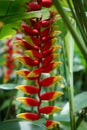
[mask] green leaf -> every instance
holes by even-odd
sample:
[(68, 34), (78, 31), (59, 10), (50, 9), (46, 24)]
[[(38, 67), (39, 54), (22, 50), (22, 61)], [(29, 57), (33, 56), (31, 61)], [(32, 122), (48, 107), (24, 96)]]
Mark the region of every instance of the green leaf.
[(75, 103), (75, 112), (76, 112), (82, 109), (83, 108), (87, 107), (87, 92), (82, 92), (82, 93), (77, 95), (76, 97), (75, 95), (74, 105)]
[[(39, 11), (25, 12), (27, 13), (24, 12), (20, 14), (18, 14), (6, 16), (2, 19), (2, 17), (0, 20), (4, 23), (6, 24), (19, 21), (25, 19), (36, 18), (34, 17), (38, 18), (42, 17), (42, 19), (45, 19), (49, 17), (49, 11), (46, 9), (44, 9)], [(46, 14), (45, 15), (45, 13), (46, 13)]]
[(63, 39), (64, 38), (67, 32), (67, 29), (62, 19), (58, 19), (55, 23), (55, 24), (53, 25), (58, 26), (57, 30), (61, 31), (60, 35)]
[(69, 68), (69, 72), (72, 73), (73, 73), (73, 59), (74, 45), (74, 40), (71, 34), (69, 33), (71, 32), (68, 32), (65, 38), (65, 44), (67, 56), (68, 60)]
[(6, 24), (0, 31), (0, 39), (3, 39), (11, 37), (17, 33), (15, 32), (19, 29), (20, 25), (20, 22), (13, 22), (9, 24)]
[[(78, 130), (87, 130), (87, 124), (84, 120), (78, 128)], [(64, 130), (71, 130), (70, 125), (71, 124), (67, 122), (63, 122), (65, 123), (62, 123), (62, 128), (63, 126)]]
[(26, 4), (24, 3), (30, 0), (21, 0), (23, 1), (17, 0), (0, 0), (0, 17), (3, 16), (4, 17), (8, 15), (12, 15), (18, 13), (16, 14), (21, 13), (21, 15), (23, 11), (24, 12), (26, 8), (25, 8), (24, 4)]
[(18, 85), (16, 84), (14, 84), (10, 83), (12, 84), (9, 83), (7, 84), (2, 84), (0, 85), (0, 89), (5, 90), (9, 90), (16, 89), (14, 88)]
[[(86, 107), (87, 107), (87, 92), (83, 92), (75, 96), (74, 101), (74, 108), (75, 112), (77, 112)], [(69, 104), (68, 101), (61, 112), (61, 114), (68, 114), (69, 112)]]
[(48, 18), (49, 16), (49, 11), (47, 9), (43, 9), (45, 10), (31, 12), (19, 14), (12, 15), (6, 16), (2, 19), (1, 17), (1, 20), (4, 24), (3, 28), (1, 28), (0, 33), (0, 39), (2, 39), (10, 37), (16, 34), (16, 32), (20, 27), (20, 25), (22, 21), (20, 20), (34, 18), (34, 17), (38, 18), (42, 17), (43, 20)]
[(6, 99), (0, 107), (0, 111), (1, 111), (8, 107), (10, 103), (10, 99), (7, 99), (7, 101)]
[(5, 61), (5, 58), (4, 57), (0, 55), (0, 66), (4, 66), (3, 65)]
[(70, 122), (70, 118), (68, 114), (66, 114), (62, 115), (64, 114), (57, 115), (59, 114), (55, 114), (54, 119), (55, 121), (64, 122)]
[(81, 63), (81, 58), (76, 55), (75, 54), (74, 59), (73, 63), (74, 61), (73, 65), (74, 63), (73, 67), (73, 71), (76, 72), (84, 70), (84, 67)]
[(46, 130), (46, 128), (44, 127), (42, 127), (36, 124), (33, 124), (28, 121), (12, 121), (10, 122), (11, 121), (8, 122), (0, 123), (0, 130)]

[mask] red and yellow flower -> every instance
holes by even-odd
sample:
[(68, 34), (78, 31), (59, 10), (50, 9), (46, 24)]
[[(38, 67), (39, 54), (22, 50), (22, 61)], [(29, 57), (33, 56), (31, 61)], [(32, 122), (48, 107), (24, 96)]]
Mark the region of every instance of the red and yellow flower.
[(3, 83), (4, 81), (4, 83), (8, 82), (13, 71), (14, 65), (13, 51), (13, 49), (12, 38), (8, 39), (5, 43), (6, 49), (6, 54), (4, 56), (6, 59), (5, 65), (6, 69), (4, 73)]
[[(14, 59), (16, 59), (27, 67), (28, 67), (28, 69), (20, 70), (19, 69), (16, 73), (20, 75), (27, 80), (33, 80), (35, 81), (35, 85), (34, 86), (24, 85), (17, 86), (16, 88), (22, 91), (26, 94), (31, 96), (33, 94), (37, 95), (37, 99), (36, 99), (29, 97), (20, 97), (16, 99), (28, 106), (38, 107), (37, 108), (37, 113), (34, 113), (30, 112), (18, 114), (17, 117), (22, 118), (29, 120), (36, 120), (40, 119), (43, 114), (47, 114), (48, 115), (52, 114), (61, 110), (61, 108), (60, 107), (52, 106), (47, 106), (41, 107), (42, 101), (47, 100), (45, 101), (50, 101), (54, 100), (64, 94), (61, 92), (55, 91), (43, 93), (41, 92), (42, 88), (46, 89), (56, 83), (62, 80), (63, 79), (62, 76), (52, 76), (42, 79), (42, 73), (50, 73), (53, 69), (61, 64), (61, 62), (59, 61), (55, 62), (55, 58), (60, 56), (58, 55), (60, 54), (56, 54), (56, 50), (61, 48), (61, 46), (57, 45), (59, 46), (54, 45), (53, 39), (55, 38), (54, 33), (55, 35), (55, 31), (53, 34), (54, 28), (52, 27), (55, 20), (55, 16), (53, 12), (49, 11), (50, 15), (48, 18), (48, 19), (43, 20), (42, 18), (35, 18), (29, 19), (29, 22), (23, 21), (21, 28), (21, 29), (24, 34), (25, 35), (23, 39), (18, 39), (17, 44), (22, 47), (24, 48), (24, 54), (23, 56), (19, 56)], [(27, 3), (28, 9), (27, 11), (34, 11), (41, 10), (42, 7), (49, 8), (52, 4), (52, 0), (32, 0), (32, 2)], [(46, 127), (49, 129), (56, 125), (59, 125), (59, 123), (55, 121), (49, 120), (47, 120), (46, 123)], [(29, 70), (30, 66), (32, 69), (32, 71)]]

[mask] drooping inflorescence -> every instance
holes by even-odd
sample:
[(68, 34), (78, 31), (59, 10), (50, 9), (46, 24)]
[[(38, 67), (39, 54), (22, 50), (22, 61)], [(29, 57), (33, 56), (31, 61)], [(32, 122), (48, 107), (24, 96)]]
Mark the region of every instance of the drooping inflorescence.
[(5, 43), (6, 48), (4, 56), (6, 60), (5, 65), (6, 69), (4, 73), (3, 83), (4, 81), (4, 83), (8, 82), (13, 71), (14, 67), (14, 62), (13, 53), (13, 49), (12, 38), (9, 38)]
[[(41, 18), (34, 18), (27, 20), (23, 21), (21, 28), (22, 28), (22, 32), (24, 33), (24, 38), (19, 38), (17, 42), (18, 42), (18, 44), (24, 48), (24, 55), (22, 56), (18, 56), (15, 58), (25, 65), (28, 69), (18, 70), (16, 73), (23, 77), (23, 78), (27, 80), (31, 80), (35, 81), (35, 85), (22, 85), (15, 87), (20, 90), (21, 90), (28, 95), (30, 96), (28, 97), (20, 97), (16, 99), (28, 106), (38, 107), (37, 108), (37, 113), (32, 112), (22, 113), (17, 115), (17, 117), (22, 118), (29, 120), (37, 120), (39, 119), (45, 114), (49, 115), (61, 110), (61, 108), (60, 107), (52, 106), (46, 106), (42, 107), (41, 105), (43, 101), (50, 101), (55, 100), (55, 99), (63, 94), (62, 92), (54, 91), (50, 92), (48, 88), (57, 82), (62, 80), (62, 77), (60, 76), (52, 76), (42, 79), (43, 78), (42, 74), (46, 73), (50, 73), (53, 69), (60, 65), (61, 63), (60, 61), (54, 62), (55, 58), (59, 56), (59, 54), (56, 54), (56, 50), (62, 47), (58, 46), (56, 46), (54, 45), (54, 41), (55, 37), (53, 31), (54, 31), (53, 26), (54, 21), (55, 23), (55, 17), (54, 12), (50, 11), (49, 10), (49, 14), (50, 14), (48, 18), (43, 20), (41, 16)], [(49, 8), (52, 4), (52, 0), (32, 0), (31, 2), (27, 3), (28, 11), (34, 11), (41, 10), (42, 7)], [(49, 120), (46, 120), (46, 126), (47, 128), (51, 128), (55, 125), (59, 123), (58, 122), (47, 119)], [(31, 98), (31, 95), (33, 94), (37, 95), (37, 98)], [(46, 90), (48, 90), (48, 92), (42, 93), (42, 89), (44, 88)], [(32, 69), (32, 71), (29, 70), (30, 66)]]

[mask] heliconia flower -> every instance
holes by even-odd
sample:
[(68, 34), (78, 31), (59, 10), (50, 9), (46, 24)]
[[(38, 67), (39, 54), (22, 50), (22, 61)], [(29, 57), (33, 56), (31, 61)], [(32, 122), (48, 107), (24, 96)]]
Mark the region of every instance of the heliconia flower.
[(44, 37), (50, 34), (50, 27), (49, 27), (45, 29), (40, 33), (41, 37)]
[(6, 83), (7, 83), (11, 75), (12, 71), (12, 69), (7, 69), (4, 75), (3, 82)]
[[(35, 44), (32, 42), (31, 38), (26, 35), (25, 38), (26, 39), (23, 39), (17, 36), (16, 39), (18, 41), (26, 41), (28, 43), (26, 44), (32, 45), (32, 48)], [(15, 43), (15, 42), (14, 41), (14, 43)]]
[(62, 64), (62, 62), (51, 62), (50, 64), (44, 65), (43, 69), (43, 73), (49, 73), (51, 71), (56, 67)]
[(48, 27), (49, 26), (54, 22), (52, 18), (51, 20), (44, 20), (41, 22), (41, 26), (44, 27)]
[(18, 41), (14, 44), (19, 47), (22, 47), (26, 50), (38, 50), (38, 47), (37, 46), (33, 46), (29, 44), (26, 40), (16, 40)]
[[(40, 107), (42, 106), (42, 102), (46, 101), (50, 101), (54, 100), (63, 94), (62, 92), (54, 91), (51, 92), (50, 89), (49, 89), (43, 93), (42, 88), (47, 89), (47, 87), (49, 87), (62, 80), (64, 78), (61, 76), (51, 76), (43, 79), (43, 74), (45, 73), (49, 73), (54, 69), (63, 63), (59, 61), (57, 61), (57, 57), (61, 56), (57, 53), (61, 46), (59, 45), (53, 44), (57, 42), (55, 34), (60, 32), (56, 32), (54, 27), (55, 18), (56, 20), (55, 15), (53, 11), (49, 11), (49, 15), (46, 19), (42, 16), (39, 18), (32, 18), (28, 19), (29, 21), (24, 20), (22, 26), (21, 25), (21, 30), (23, 33), (23, 39), (17, 39), (19, 43), (19, 45), (21, 45), (24, 51), (24, 55), (22, 56), (21, 56), (14, 58), (20, 60), (18, 61), (26, 65), (30, 70), (17, 70), (19, 71), (15, 72), (27, 80), (33, 80), (35, 86), (28, 85), (24, 85), (18, 86), (16, 88), (22, 91), (26, 94), (30, 94), (29, 97), (20, 97), (16, 99), (20, 101), (21, 101), (26, 105), (30, 106), (37, 107), (37, 114), (33, 113), (26, 113), (18, 114), (17, 117), (22, 118), (29, 120), (36, 120), (40, 119), (42, 115), (47, 114), (49, 115), (61, 110), (63, 110), (59, 107), (53, 106), (48, 106)], [(52, 0), (32, 0), (26, 4), (28, 8), (27, 12), (37, 11), (42, 9), (42, 7), (46, 7), (47, 8), (51, 7), (52, 3)], [(59, 125), (59, 123), (55, 121), (49, 120), (47, 120), (46, 123), (46, 128), (49, 129), (53, 128), (54, 126)], [(31, 94), (36, 94), (35, 97), (32, 98)]]
[(28, 74), (31, 72), (28, 70), (19, 70), (15, 72), (17, 73), (15, 74), (18, 74), (24, 78), (24, 79), (29, 80), (35, 80), (39, 77), (28, 77)]
[(40, 83), (41, 86), (48, 87), (52, 86), (52, 85), (58, 81), (62, 80), (63, 78), (60, 76), (54, 76), (50, 77), (43, 79)]
[(59, 92), (55, 91), (57, 92), (48, 92), (41, 95), (40, 98), (42, 100), (50, 100), (48, 101), (54, 100), (60, 96), (63, 95), (63, 92)]
[(33, 3), (34, 2), (31, 2), (27, 4), (30, 9), (34, 11), (39, 10), (41, 9), (41, 5)]
[(45, 7), (49, 8), (52, 4), (52, 0), (42, 0), (42, 5)]
[(51, 54), (53, 55), (49, 55), (48, 58), (47, 56), (43, 62), (43, 65), (49, 64), (51, 62), (56, 58), (59, 57), (59, 54)]
[(56, 50), (61, 48), (61, 46), (51, 46), (53, 47), (48, 50), (43, 51), (43, 57), (46, 57), (54, 53)]
[(42, 55), (37, 51), (32, 50), (28, 50), (24, 52), (30, 56), (30, 57), (36, 59), (34, 58), (39, 58), (37, 59), (42, 58)]
[(28, 66), (34, 66), (38, 65), (38, 60), (33, 60), (28, 56), (18, 56), (14, 58), (18, 60), (19, 60), (19, 61)]
[(46, 106), (41, 108), (40, 107), (39, 112), (45, 114), (49, 114), (49, 115), (59, 111), (63, 109), (62, 108), (54, 106)]
[(40, 119), (40, 116), (38, 114), (32, 113), (27, 113), (29, 112), (25, 113), (22, 113), (17, 115), (18, 118), (22, 118), (27, 120), (31, 120), (32, 121)]
[(53, 42), (51, 40), (47, 40), (49, 41), (46, 41), (44, 46), (43, 47), (43, 51), (45, 51), (52, 48)]
[(19, 70), (15, 72), (17, 73), (15, 74), (17, 74), (21, 75), (24, 79), (28, 79), (28, 77), (27, 77), (30, 72), (29, 70)]
[(36, 69), (32, 71), (28, 74), (28, 78), (38, 77), (42, 71), (42, 68), (37, 68), (39, 69)]
[(55, 37), (51, 36), (44, 36), (43, 38), (42, 36), (42, 41), (43, 43), (48, 41), (49, 40), (53, 39)]
[(49, 120), (47, 120), (46, 123), (46, 128), (48, 129), (52, 129), (54, 126), (59, 125), (60, 125), (60, 123), (55, 121)]
[(31, 25), (35, 28), (39, 30), (41, 27), (41, 21), (36, 21), (32, 19), (30, 19)]
[(16, 89), (23, 91), (24, 93), (29, 95), (32, 94), (38, 94), (39, 90), (40, 89), (34, 86), (24, 85), (19, 85), (21, 86), (16, 86)]
[(25, 105), (30, 106), (39, 106), (39, 101), (35, 99), (26, 97), (20, 97), (15, 99), (18, 100), (25, 104)]
[(14, 62), (13, 53), (14, 53), (13, 49), (12, 38), (9, 38), (5, 43), (6, 49), (5, 50), (5, 54), (3, 56), (6, 60), (5, 64), (4, 62), (5, 67), (4, 76), (3, 77), (3, 81), (4, 83), (8, 82), (10, 78), (14, 68)]
[(40, 39), (41, 38), (37, 37), (30, 36), (31, 39), (36, 46), (40, 45)]
[(27, 34), (33, 36), (39, 35), (37, 34), (39, 33), (37, 29), (31, 29), (28, 25), (22, 24), (22, 27)]

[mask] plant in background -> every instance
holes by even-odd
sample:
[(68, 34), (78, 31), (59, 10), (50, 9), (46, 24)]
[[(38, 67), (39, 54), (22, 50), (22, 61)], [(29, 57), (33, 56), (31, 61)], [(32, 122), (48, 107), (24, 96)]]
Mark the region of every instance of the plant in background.
[(22, 54), (22, 50), (19, 49), (19, 51), (13, 44), (13, 38), (10, 38), (6, 40), (5, 45), (5, 54), (3, 56), (6, 60), (4, 63), (4, 71), (3, 82), (6, 83), (10, 80), (11, 76), (13, 73), (13, 71), (15, 67), (14, 58), (14, 54), (22, 55), (20, 54)]
[[(33, 121), (35, 120), (39, 120), (44, 115), (50, 115), (56, 112), (61, 110), (61, 108), (56, 106), (44, 106), (43, 108), (43, 101), (52, 101), (63, 94), (62, 92), (56, 91), (50, 91), (49, 87), (50, 87), (56, 83), (57, 82), (62, 80), (62, 78), (60, 75), (56, 76), (50, 76), (46, 78), (43, 79), (43, 73), (49, 73), (55, 68), (61, 64), (61, 62), (60, 61), (54, 62), (55, 58), (59, 56), (59, 54), (56, 54), (56, 50), (62, 47), (58, 46), (56, 46), (55, 43), (55, 33), (54, 29), (53, 24), (55, 21), (55, 16), (54, 12), (50, 11), (49, 12), (49, 16), (48, 18), (43, 20), (41, 16), (41, 18), (34, 18), (27, 20), (23, 21), (22, 25), (21, 27), (24, 34), (24, 37), (17, 40), (18, 44), (19, 45), (23, 47), (24, 51), (24, 55), (22, 56), (17, 56), (15, 59), (19, 60), (22, 63), (27, 66), (28, 69), (20, 70), (19, 69), (16, 73), (20, 75), (27, 80), (34, 80), (35, 82), (33, 86), (29, 85), (22, 85), (15, 87), (20, 90), (21, 90), (26, 94), (30, 96), (28, 97), (19, 97), (16, 99), (22, 102), (26, 105), (28, 106), (37, 107), (36, 112), (29, 112), (18, 114), (17, 117), (22, 118)], [(29, 12), (34, 11), (41, 10), (42, 6), (43, 7), (49, 8), (52, 4), (52, 0), (38, 0), (34, 1), (27, 3), (28, 10)], [(47, 128), (51, 128), (56, 125), (59, 125), (59, 123), (55, 121), (48, 119), (46, 121), (46, 126)], [(33, 93), (34, 94), (36, 95), (35, 98), (32, 98)], [(47, 92), (43, 93), (43, 89), (47, 90), (45, 91)], [(32, 70), (32, 71), (29, 70), (33, 69)]]
[(13, 49), (12, 38), (10, 38), (5, 42), (6, 48), (6, 53), (4, 55), (5, 59), (6, 57), (5, 68), (3, 80), (4, 83), (8, 82), (10, 78), (14, 68), (14, 62), (13, 53)]

